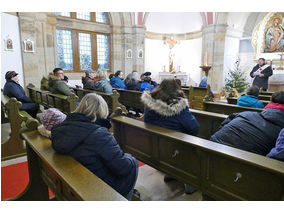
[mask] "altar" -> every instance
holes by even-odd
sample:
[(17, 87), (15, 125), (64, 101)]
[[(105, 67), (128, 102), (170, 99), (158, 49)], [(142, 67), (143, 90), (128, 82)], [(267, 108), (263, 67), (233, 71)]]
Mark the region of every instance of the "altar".
[(269, 83), (268, 90), (269, 91), (277, 91), (281, 90), (284, 91), (284, 70), (273, 70), (273, 75), (270, 77), (269, 78), (268, 85)]
[(183, 86), (187, 86), (188, 84), (189, 75), (188, 75), (184, 72), (171, 73), (167, 72), (159, 72), (159, 83), (160, 83), (165, 79), (169, 78), (171, 79), (176, 78), (181, 80), (182, 87)]

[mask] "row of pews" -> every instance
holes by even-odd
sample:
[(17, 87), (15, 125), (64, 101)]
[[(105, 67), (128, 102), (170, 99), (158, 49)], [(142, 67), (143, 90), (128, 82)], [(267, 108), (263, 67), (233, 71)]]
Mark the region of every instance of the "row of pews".
[[(110, 109), (110, 115), (112, 119), (114, 135), (123, 150), (130, 153), (143, 162), (183, 182), (191, 185), (202, 191), (204, 200), (284, 200), (284, 163), (279, 161), (209, 141), (210, 136), (216, 132), (224, 119), (232, 112), (241, 112), (249, 109), (230, 104), (210, 102), (204, 97), (208, 95), (207, 90), (197, 88), (197, 95), (193, 95), (192, 89), (188, 88), (188, 98), (191, 93), (191, 111), (200, 124), (200, 134), (196, 137), (150, 125), (138, 120), (126, 117), (127, 107), (136, 107), (144, 111), (144, 107), (140, 100), (141, 92), (124, 90), (118, 90), (110, 94), (99, 93), (106, 101)], [(39, 121), (30, 118), (32, 125), (26, 125), (18, 130), (18, 134), (26, 143), (30, 181), (24, 193), (11, 200), (49, 200), (48, 187), (52, 190), (57, 200), (125, 200), (124, 198), (80, 164), (70, 157), (57, 154), (52, 148), (50, 140), (41, 136), (36, 130)], [(66, 113), (70, 113), (85, 94), (95, 91), (72, 88), (75, 93), (72, 98), (46, 92), (29, 85), (27, 88), (32, 99), (46, 108), (55, 107)], [(253, 111), (262, 111), (258, 109), (249, 108)], [(202, 105), (197, 104), (201, 99)], [(10, 105), (4, 104), (8, 109)], [(15, 114), (20, 114), (16, 110)]]

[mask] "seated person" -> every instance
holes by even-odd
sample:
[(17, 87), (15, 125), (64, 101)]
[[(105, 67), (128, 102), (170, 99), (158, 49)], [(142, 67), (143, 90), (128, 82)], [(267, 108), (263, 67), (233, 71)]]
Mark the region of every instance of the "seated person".
[[(151, 79), (150, 75), (151, 77), (151, 72), (146, 72), (141, 75), (143, 76), (140, 76), (141, 80), (141, 83), (143, 81), (144, 77), (150, 77)], [(154, 88), (158, 87), (158, 85), (156, 81), (151, 80), (150, 84), (152, 85), (152, 88)]]
[(123, 72), (121, 71), (117, 71), (114, 76), (111, 80), (111, 85), (113, 88), (122, 89), (127, 89), (123, 81)]
[(113, 93), (112, 92), (112, 87), (108, 81), (106, 80), (107, 76), (107, 75), (106, 71), (100, 70), (99, 72), (98, 70), (97, 76), (100, 80), (95, 83), (94, 86), (94, 90), (103, 92), (109, 94)]
[(19, 83), (18, 73), (17, 73), (14, 71), (7, 71), (5, 75), (6, 82), (4, 86), (3, 93), (5, 95), (9, 97), (10, 98), (14, 97), (15, 98), (23, 104), (19, 110), (21, 111), (21, 110), (25, 111), (33, 117), (35, 118), (39, 108), (39, 105), (35, 103), (28, 97), (27, 97), (23, 88)]
[(139, 91), (142, 92), (147, 88), (150, 92), (152, 90), (154, 86), (153, 86), (149, 83), (151, 83), (151, 78), (149, 77), (144, 77), (142, 83), (141, 83)]
[(135, 90), (139, 91), (140, 87), (139, 78), (138, 80), (139, 76), (139, 75), (137, 71), (132, 71), (132, 73), (128, 74), (124, 82), (127, 88), (127, 90)]
[(93, 90), (94, 88), (94, 83), (95, 85), (94, 81), (95, 71), (91, 69), (89, 69), (85, 71), (85, 77), (82, 77), (83, 90), (84, 89)]
[(282, 161), (284, 161), (284, 128), (283, 128), (280, 133), (276, 142), (276, 143), (275, 147), (265, 156), (272, 158)]
[(62, 69), (60, 68), (55, 68), (53, 71), (53, 76), (51, 73), (49, 76), (49, 80), (48, 84), (51, 92), (55, 94), (60, 94), (68, 96), (71, 94), (71, 91), (69, 87), (64, 80), (64, 73)]
[(259, 100), (258, 99), (259, 94), (259, 90), (258, 86), (252, 86), (247, 90), (247, 94), (245, 95), (240, 96), (237, 100), (237, 105), (242, 106), (249, 107), (260, 108), (264, 108), (264, 107), (263, 103)]
[[(202, 79), (199, 85), (199, 87), (207, 87), (208, 86), (207, 83), (207, 77), (203, 76), (205, 77), (202, 77)], [(210, 93), (213, 99), (215, 97), (214, 94), (210, 88)]]
[(38, 114), (39, 119), (40, 117), (41, 125), (39, 125), (37, 129), (38, 129), (39, 133), (45, 137), (51, 138), (51, 131), (52, 127), (63, 122), (66, 119), (66, 115), (56, 108), (51, 108), (44, 110), (42, 113)]
[(275, 92), (272, 96), (272, 101), (266, 106), (264, 111), (260, 112), (255, 112), (249, 111), (238, 113), (231, 114), (229, 117), (222, 122), (221, 127), (210, 139), (212, 141), (247, 151), (266, 156), (275, 145), (275, 143), (280, 131), (284, 128), (284, 91)]
[(52, 146), (56, 152), (66, 155), (69, 155), (79, 162), (122, 195), (127, 199), (130, 200), (132, 196), (138, 173), (138, 161), (131, 155), (122, 151), (116, 140), (109, 130), (102, 125), (95, 122), (99, 118), (108, 122), (106, 119), (109, 113), (108, 106), (103, 98), (95, 93), (89, 93), (83, 97), (80, 104), (73, 113), (68, 114), (66, 120), (60, 124), (53, 127), (51, 131)]
[[(151, 91), (144, 91), (141, 97), (141, 100), (146, 106), (144, 114), (144, 122), (159, 126), (165, 128), (191, 135), (197, 135), (200, 128), (199, 124), (195, 118), (189, 110), (188, 101), (184, 96), (184, 94), (180, 86), (180, 82), (175, 79), (164, 79), (159, 86)], [(196, 190), (190, 186), (185, 184), (186, 193), (191, 194)], [(166, 181), (172, 179), (166, 175), (164, 179)]]
[(114, 76), (114, 74), (110, 74), (109, 77), (109, 81), (111, 84), (111, 80)]

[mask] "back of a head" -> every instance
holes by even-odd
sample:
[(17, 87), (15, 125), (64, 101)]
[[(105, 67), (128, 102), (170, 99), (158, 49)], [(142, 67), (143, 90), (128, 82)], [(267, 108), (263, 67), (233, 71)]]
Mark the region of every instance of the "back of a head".
[(96, 77), (97, 77), (101, 79), (106, 79), (107, 78), (107, 74), (106, 71), (102, 70), (100, 70), (99, 72), (98, 70)]
[(110, 74), (109, 76), (109, 80), (111, 80), (114, 76), (114, 74)]
[(56, 76), (58, 71), (63, 70), (62, 68), (56, 68), (53, 70), (53, 74)]
[(85, 114), (85, 115), (90, 116), (92, 115), (95, 118), (91, 121), (95, 122), (97, 118), (97, 116), (103, 118), (107, 118), (107, 117), (109, 113), (108, 106), (104, 99), (99, 95), (94, 93), (89, 93), (83, 97), (81, 101), (79, 106), (76, 108), (74, 112)]
[(117, 73), (114, 74), (115, 77), (118, 77), (122, 71), (119, 70), (115, 72)]
[(132, 79), (136, 80), (134, 81), (139, 81), (139, 73), (137, 71), (133, 71), (132, 74)]
[(161, 100), (170, 104), (173, 99), (176, 99), (181, 97), (184, 98), (184, 94), (179, 84), (176, 80), (177, 79), (164, 79), (158, 87), (154, 89), (151, 93), (151, 96), (155, 99), (161, 99)]
[(252, 95), (256, 97), (260, 96), (259, 95), (259, 87), (255, 85), (253, 86), (251, 86), (251, 87), (247, 89), (247, 95)]
[(272, 95), (271, 100), (273, 103), (282, 104), (284, 104), (284, 91), (277, 91), (279, 92), (274, 92)]
[(39, 117), (40, 117), (40, 120), (44, 127), (49, 131), (51, 131), (51, 130), (54, 125), (62, 123), (66, 118), (66, 115), (56, 108), (50, 108), (48, 109), (43, 111)]

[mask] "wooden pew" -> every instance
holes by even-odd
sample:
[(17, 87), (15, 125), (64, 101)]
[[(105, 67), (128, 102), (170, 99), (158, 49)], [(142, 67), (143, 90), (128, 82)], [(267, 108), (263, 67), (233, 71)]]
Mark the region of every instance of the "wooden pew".
[(271, 95), (259, 95), (258, 99), (261, 100), (267, 101), (271, 101)]
[[(227, 103), (230, 104), (238, 105), (237, 104), (237, 98), (233, 97), (228, 97), (227, 99)], [(265, 107), (270, 101), (261, 100), (261, 101), (264, 105)]]
[(267, 91), (263, 91), (262, 88), (260, 88), (259, 95), (264, 95), (273, 96), (271, 95), (275, 92)]
[[(209, 97), (210, 97), (210, 87), (209, 85), (206, 87), (196, 87), (190, 86), (188, 94), (189, 106), (191, 109), (195, 109), (202, 110), (203, 108), (203, 100), (206, 96)], [(183, 90), (184, 92), (184, 89)]]
[(255, 108), (239, 106), (231, 104), (216, 102), (212, 102), (205, 100), (204, 99), (203, 106), (203, 110), (210, 112), (218, 113), (223, 114), (229, 115), (233, 113), (239, 113), (245, 111), (252, 111), (261, 112), (265, 109), (257, 108)]
[(75, 110), (77, 106), (76, 104), (79, 100), (79, 99), (76, 95), (72, 93), (70, 96), (66, 96), (61, 94), (53, 94), (48, 91), (45, 91), (38, 88), (34, 88), (36, 87), (30, 83), (27, 87), (29, 96), (34, 102), (44, 106), (45, 109), (50, 108), (56, 108), (63, 112), (63, 113), (67, 114)]
[(10, 159), (15, 158), (26, 155), (26, 152), (25, 145), (19, 134), (20, 130), (23, 125), (35, 125), (33, 124), (38, 122), (32, 118), (26, 111), (20, 111), (20, 109), (22, 105), (22, 103), (15, 98), (10, 98), (6, 96), (2, 93), (1, 102), (3, 105), (8, 116), (8, 118), (10, 125), (11, 132), (9, 137), (8, 140), (3, 143), (1, 141), (1, 161), (9, 160)]
[(134, 107), (140, 109), (143, 113), (144, 111), (144, 107), (145, 107), (141, 100), (141, 98), (142, 92), (137, 91), (133, 90), (117, 90), (120, 95), (119, 98), (119, 102), (122, 104), (127, 107)]
[(91, 93), (95, 93), (101, 95), (104, 99), (108, 105), (109, 109), (109, 110), (110, 117), (115, 110), (118, 107), (122, 108), (123, 112), (127, 114), (127, 112), (126, 107), (119, 102), (119, 99), (120, 95), (115, 89), (112, 94), (107, 94), (102, 92), (91, 90), (81, 89), (83, 88), (69, 87), (74, 90), (75, 94), (79, 97), (80, 101), (86, 94)]
[(279, 161), (255, 154), (185, 134), (162, 128), (123, 116), (117, 116), (112, 118), (114, 126), (114, 136), (124, 151), (130, 153), (138, 159), (147, 164), (159, 170), (184, 183), (186, 183), (201, 190), (205, 199), (226, 200), (284, 200), (284, 162)]
[(7, 98), (9, 97), (5, 96), (4, 97), (3, 91), (1, 88), (1, 124), (7, 123), (9, 122), (8, 115), (7, 111), (5, 107), (5, 103), (7, 103)]
[(51, 189), (55, 196), (55, 200), (71, 200), (69, 201), (84, 200), (93, 201), (98, 200), (102, 201), (106, 200), (113, 201), (117, 200), (121, 201), (125, 201), (126, 199), (81, 164), (69, 156), (58, 154), (52, 149), (51, 140), (40, 135), (36, 129), (38, 127), (34, 126), (31, 128), (22, 129), (22, 135), (26, 142), (28, 163), (29, 175), (29, 183), (25, 190), (20, 195), (8, 200), (33, 201), (44, 201), (49, 199), (48, 187)]

